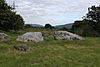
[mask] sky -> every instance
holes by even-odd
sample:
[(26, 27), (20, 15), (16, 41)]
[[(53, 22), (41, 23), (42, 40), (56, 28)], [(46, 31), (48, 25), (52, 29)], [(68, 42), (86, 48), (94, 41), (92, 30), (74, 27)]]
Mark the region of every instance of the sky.
[(60, 25), (70, 23), (72, 23), (77, 20), (81, 20), (83, 16), (87, 13), (87, 8), (92, 6), (93, 5), (98, 5), (96, 6), (100, 5), (100, 0), (6, 0), (6, 2), (10, 5), (14, 4), (12, 3), (15, 2), (16, 8), (17, 13), (21, 15), (23, 17), (26, 24), (37, 24), (44, 25), (48, 23), (52, 25)]

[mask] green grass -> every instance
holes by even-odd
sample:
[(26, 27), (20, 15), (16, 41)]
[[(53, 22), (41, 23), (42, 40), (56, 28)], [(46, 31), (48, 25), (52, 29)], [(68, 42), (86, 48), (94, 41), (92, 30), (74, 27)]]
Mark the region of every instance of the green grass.
[(57, 40), (59, 41), (53, 39), (52, 36), (45, 37), (45, 41), (37, 43), (31, 43), (33, 42), (27, 43), (26, 43), (31, 49), (30, 51), (26, 52), (22, 52), (18, 51), (13, 48), (13, 45), (18, 44), (22, 43), (21, 42), (17, 42), (15, 39), (18, 34), (11, 33), (7, 33), (12, 36), (13, 36), (10, 41), (4, 42), (0, 42), (0, 67), (100, 67), (100, 38), (96, 37), (95, 38), (91, 37), (88, 37), (84, 39), (86, 40), (78, 41), (72, 41), (64, 40), (66, 41), (61, 40)]

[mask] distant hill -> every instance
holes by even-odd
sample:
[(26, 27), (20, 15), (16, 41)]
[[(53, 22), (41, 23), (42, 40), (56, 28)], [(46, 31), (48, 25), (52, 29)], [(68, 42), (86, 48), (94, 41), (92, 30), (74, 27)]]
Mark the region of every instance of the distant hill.
[(74, 23), (68, 23), (70, 24), (61, 25), (53, 26), (56, 28), (60, 29), (64, 28), (71, 29), (73, 24)]
[(35, 28), (38, 27), (44, 27), (44, 26), (37, 24), (30, 24), (31, 26)]
[[(61, 29), (64, 28), (71, 29), (73, 24), (74, 23), (68, 23), (70, 24), (61, 25), (53, 26), (57, 29)], [(30, 25), (34, 28), (39, 28), (37, 27), (41, 28), (39, 27), (45, 27), (39, 24), (28, 24)]]

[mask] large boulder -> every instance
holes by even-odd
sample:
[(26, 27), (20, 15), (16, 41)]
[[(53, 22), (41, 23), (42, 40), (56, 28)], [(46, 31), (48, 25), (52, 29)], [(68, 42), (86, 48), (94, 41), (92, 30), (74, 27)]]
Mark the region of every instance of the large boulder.
[(0, 32), (0, 41), (5, 41), (9, 40), (9, 36), (7, 34), (3, 33)]
[(71, 33), (67, 31), (55, 31), (54, 34), (54, 39), (59, 40), (83, 40), (83, 38), (81, 36)]
[(23, 36), (18, 36), (17, 41), (28, 42), (30, 41), (35, 42), (43, 41), (44, 40), (41, 32), (28, 32), (22, 35)]

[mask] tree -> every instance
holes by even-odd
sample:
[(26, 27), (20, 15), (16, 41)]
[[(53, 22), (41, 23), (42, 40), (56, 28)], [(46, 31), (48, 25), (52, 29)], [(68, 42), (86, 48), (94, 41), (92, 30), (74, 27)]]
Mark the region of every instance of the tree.
[(100, 6), (92, 6), (88, 8), (88, 14), (87, 12), (86, 16), (83, 17), (83, 20), (79, 21), (75, 21), (75, 22), (72, 27), (72, 31), (75, 33), (79, 34), (83, 36), (100, 36)]
[(0, 30), (8, 31), (11, 30), (15, 30), (15, 31), (23, 28), (24, 24), (24, 20), (23, 19), (20, 15), (16, 14), (17, 13), (12, 11), (13, 8), (8, 5), (4, 0), (0, 0)]
[(15, 20), (15, 24), (14, 22), (13, 25), (15, 31), (18, 30), (25, 28), (24, 27), (24, 23), (23, 18), (19, 15), (15, 15), (14, 20)]
[(100, 33), (100, 6), (95, 7), (97, 6), (93, 6), (88, 8), (88, 12), (85, 17), (85, 20), (92, 21), (94, 22), (94, 25), (93, 25), (96, 31)]
[(53, 27), (49, 24), (45, 24), (45, 28), (52, 29)]

